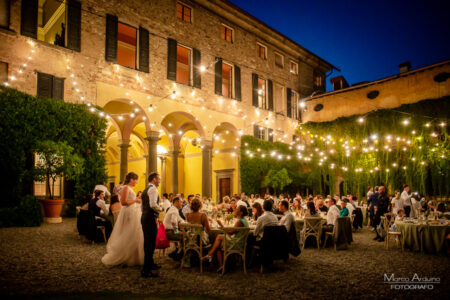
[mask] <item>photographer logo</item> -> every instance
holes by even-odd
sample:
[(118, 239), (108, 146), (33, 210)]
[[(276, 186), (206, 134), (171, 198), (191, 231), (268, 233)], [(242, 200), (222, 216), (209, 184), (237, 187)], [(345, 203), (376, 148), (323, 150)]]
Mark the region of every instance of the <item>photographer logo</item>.
[(440, 277), (422, 277), (415, 273), (411, 278), (407, 277), (396, 277), (394, 273), (390, 274), (384, 274), (384, 283), (389, 285), (391, 289), (400, 290), (433, 290), (436, 284), (440, 283)]

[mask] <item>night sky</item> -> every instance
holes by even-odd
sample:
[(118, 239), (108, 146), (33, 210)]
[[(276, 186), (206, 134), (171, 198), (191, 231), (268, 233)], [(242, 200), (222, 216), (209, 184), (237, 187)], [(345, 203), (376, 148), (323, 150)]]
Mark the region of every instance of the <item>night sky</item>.
[(230, 0), (233, 3), (337, 67), (341, 69), (341, 73), (334, 71), (332, 75), (327, 78), (327, 90), (331, 89), (329, 78), (342, 74), (350, 85), (363, 81), (372, 81), (399, 73), (399, 64), (406, 61), (410, 61), (414, 69), (445, 60), (450, 58), (450, 0), (436, 0), (420, 1), (392, 0), (388, 1), (374, 0), (356, 0), (352, 1), (338, 0), (331, 1), (326, 0)]

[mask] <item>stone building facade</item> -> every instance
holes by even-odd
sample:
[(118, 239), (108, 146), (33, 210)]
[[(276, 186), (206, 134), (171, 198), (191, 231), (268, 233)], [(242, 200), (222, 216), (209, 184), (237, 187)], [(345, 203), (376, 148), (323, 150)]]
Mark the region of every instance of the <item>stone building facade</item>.
[(299, 100), (309, 96), (315, 91), (325, 91), (325, 74), (332, 69), (332, 65), (227, 1), (223, 0), (177, 0), (129, 1), (24, 0), (20, 1), (1, 1), (0, 30), (0, 74), (3, 83), (29, 94), (64, 99), (64, 101), (90, 104), (92, 111), (108, 118), (106, 158), (109, 184), (118, 184), (127, 172), (134, 171), (140, 178), (137, 190), (144, 189), (146, 173), (157, 170), (162, 174), (161, 192), (199, 193), (214, 199), (239, 192), (239, 158), (240, 136), (244, 134), (255, 135), (263, 139), (290, 143), (301, 118)]

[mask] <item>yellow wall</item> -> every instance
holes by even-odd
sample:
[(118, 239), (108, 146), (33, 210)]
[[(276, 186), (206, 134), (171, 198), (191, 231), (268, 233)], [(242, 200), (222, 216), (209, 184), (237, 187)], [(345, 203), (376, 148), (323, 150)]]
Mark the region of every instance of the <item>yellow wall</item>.
[(179, 173), (184, 173), (185, 180), (184, 188), (184, 192), (185, 196), (192, 194), (198, 194), (196, 193), (202, 194), (202, 157), (201, 152), (192, 156), (188, 157), (184, 159), (184, 172), (182, 168)]

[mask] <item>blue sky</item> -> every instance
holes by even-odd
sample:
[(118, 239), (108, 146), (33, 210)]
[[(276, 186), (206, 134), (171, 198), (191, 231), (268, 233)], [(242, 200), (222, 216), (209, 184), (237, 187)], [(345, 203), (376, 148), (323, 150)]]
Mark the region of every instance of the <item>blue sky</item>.
[[(310, 0), (306, 1), (296, 0), (232, 0), (230, 1), (319, 56), (341, 69), (341, 73), (334, 71), (331, 77), (341, 74), (346, 78), (350, 85), (362, 81), (371, 81), (399, 73), (398, 65), (403, 62), (410, 61), (413, 69), (445, 60), (450, 58), (450, 0), (407, 1), (403, 0), (393, 0), (389, 1), (377, 0), (370, 1), (366, 0), (353, 1), (339, 0)], [(327, 90), (332, 86), (327, 78)]]

